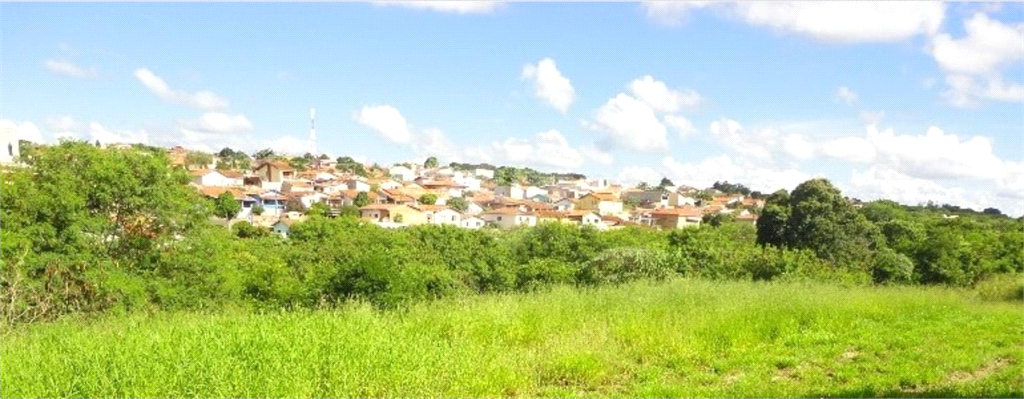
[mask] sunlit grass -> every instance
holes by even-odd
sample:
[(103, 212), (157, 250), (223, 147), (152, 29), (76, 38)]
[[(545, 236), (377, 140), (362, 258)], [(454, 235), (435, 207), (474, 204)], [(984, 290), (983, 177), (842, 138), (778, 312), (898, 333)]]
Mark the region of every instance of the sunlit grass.
[(183, 314), (111, 317), (95, 321), (68, 321), (6, 330), (0, 342), (0, 394), (4, 397), (315, 397), (642, 396), (646, 397), (877, 396), (1021, 396), (1024, 391), (1024, 318), (1020, 302), (987, 301), (965, 291), (915, 287), (849, 288), (825, 285), (733, 283), (679, 280), (657, 285), (642, 283), (596, 290), (557, 289), (539, 294), (477, 297), (419, 304), (405, 310), (380, 312), (368, 306), (352, 306), (342, 310), (255, 315), (241, 312), (215, 315)]

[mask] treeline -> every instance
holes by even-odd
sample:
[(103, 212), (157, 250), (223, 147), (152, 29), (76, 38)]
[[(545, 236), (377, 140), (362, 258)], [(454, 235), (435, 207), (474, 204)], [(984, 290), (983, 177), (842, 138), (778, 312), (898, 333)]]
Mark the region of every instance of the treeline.
[(769, 222), (756, 227), (726, 222), (719, 226), (664, 231), (636, 227), (603, 232), (571, 225), (551, 224), (505, 232), (426, 225), (389, 231), (348, 216), (332, 218), (316, 213), (292, 227), (287, 240), (242, 222), (229, 229), (209, 223), (212, 203), (187, 186), (186, 172), (170, 167), (164, 154), (134, 150), (102, 150), (80, 142), (41, 148), (25, 167), (3, 171), (0, 207), (3, 239), (0, 246), (0, 310), (6, 323), (53, 319), (71, 313), (134, 311), (140, 309), (217, 309), (227, 306), (282, 309), (328, 306), (359, 298), (387, 308), (412, 301), (489, 292), (526, 292), (557, 284), (590, 286), (677, 275), (715, 279), (775, 280), (802, 279), (842, 281), (858, 284), (937, 284), (970, 285), (991, 274), (1021, 270), (1024, 259), (1022, 221), (985, 214), (953, 219), (880, 201), (858, 210), (834, 197), (839, 192), (822, 179), (806, 182), (791, 193), (778, 193), (768, 200)]
[(453, 162), (448, 166), (457, 171), (471, 172), (477, 169), (486, 169), (494, 171), (494, 179), (498, 184), (505, 185), (516, 183), (540, 186), (552, 184), (560, 180), (576, 180), (585, 179), (587, 176), (576, 173), (550, 173), (542, 172), (529, 168), (521, 168), (506, 166), (497, 167), (489, 164), (474, 164)]

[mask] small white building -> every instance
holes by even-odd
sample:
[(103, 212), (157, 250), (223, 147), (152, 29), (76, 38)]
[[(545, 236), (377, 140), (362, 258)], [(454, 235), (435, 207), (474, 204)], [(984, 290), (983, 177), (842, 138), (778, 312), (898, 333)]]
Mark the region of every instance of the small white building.
[(401, 165), (397, 165), (389, 168), (389, 174), (394, 178), (399, 179), (402, 181), (410, 181), (415, 180), (416, 176), (415, 172), (411, 169), (407, 167)]
[(484, 227), (486, 223), (483, 219), (473, 216), (468, 217), (464, 218), (460, 221), (460, 225), (462, 228), (473, 229), (478, 229)]
[(509, 198), (519, 200), (525, 199), (525, 191), (520, 185), (515, 184), (508, 186), (499, 186), (494, 189), (495, 195)]
[(217, 170), (209, 169), (201, 169), (192, 171), (191, 171), (194, 183), (201, 186), (214, 187), (218, 187), (243, 186), (243, 180), (241, 175), (236, 173), (226, 171), (222, 172)]
[(528, 186), (524, 188), (524, 198), (532, 198), (539, 195), (548, 195), (548, 191), (539, 187), (532, 186)]
[(364, 180), (355, 178), (344, 181), (348, 190), (355, 190), (361, 192), (369, 192), (371, 188), (370, 184)]
[(503, 208), (483, 213), (480, 218), (489, 223), (493, 223), (503, 229), (508, 229), (520, 226), (536, 226), (537, 222), (537, 217), (535, 213), (531, 212), (525, 212), (520, 209), (514, 208)]

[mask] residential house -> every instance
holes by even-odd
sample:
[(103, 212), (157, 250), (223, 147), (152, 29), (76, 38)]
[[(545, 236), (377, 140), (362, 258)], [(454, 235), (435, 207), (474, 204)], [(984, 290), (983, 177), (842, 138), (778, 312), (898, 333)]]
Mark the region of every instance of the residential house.
[(348, 190), (353, 190), (367, 192), (371, 191), (371, 184), (364, 180), (359, 178), (352, 178), (345, 181)]
[(283, 238), (288, 238), (290, 231), (291, 226), (299, 220), (288, 218), (281, 218), (271, 226), (272, 232), (279, 235)]
[[(343, 190), (332, 193), (327, 199), (327, 202), (329, 206), (335, 209), (345, 206), (353, 206), (356, 198), (360, 192), (355, 190)], [(383, 203), (383, 199), (375, 192), (366, 192), (370, 204)]]
[(405, 190), (393, 189), (382, 189), (376, 193), (382, 198), (384, 203), (389, 204), (400, 204), (412, 206), (417, 204), (418, 198), (408, 194)]
[(262, 161), (253, 169), (254, 173), (261, 178), (263, 182), (270, 182), (274, 183), (286, 181), (295, 178), (297, 172), (288, 163), (279, 161)]
[(613, 195), (608, 193), (599, 193), (595, 192), (586, 195), (577, 201), (576, 208), (582, 210), (596, 210), (600, 215), (613, 214), (620, 214), (623, 210), (623, 203)]
[(403, 184), (393, 180), (384, 180), (377, 183), (379, 189), (399, 189), (403, 188)]
[(581, 226), (592, 226), (601, 230), (603, 230), (607, 228), (603, 221), (602, 217), (593, 211), (584, 210), (582, 211), (574, 211), (567, 214), (567, 218), (580, 225)]
[(670, 201), (674, 195), (677, 199), (679, 194), (660, 188), (655, 188), (646, 190), (633, 190), (622, 192), (622, 200), (628, 202), (633, 202), (638, 205), (647, 208), (663, 208), (671, 206)]
[(563, 198), (553, 203), (554, 209), (558, 211), (565, 212), (574, 210), (576, 205), (575, 202), (568, 198)]
[(325, 194), (321, 192), (310, 192), (306, 193), (302, 193), (299, 199), (303, 206), (307, 209), (311, 208), (313, 204), (320, 203), (328, 203), (329, 195)]
[(536, 212), (538, 223), (546, 223), (553, 222), (571, 224), (576, 224), (577, 222), (573, 220), (568, 217), (568, 213), (551, 210), (542, 210)]
[(265, 214), (272, 215), (279, 215), (283, 213), (286, 207), (286, 204), (289, 198), (281, 193), (280, 191), (274, 190), (267, 190), (259, 195)]
[(482, 213), (480, 217), (488, 223), (492, 223), (501, 228), (506, 229), (521, 226), (535, 226), (537, 223), (537, 217), (535, 213), (531, 212), (525, 212), (516, 208), (503, 208)]
[(756, 226), (756, 224), (758, 217), (756, 214), (751, 213), (748, 211), (744, 210), (733, 219), (737, 222), (750, 224)]
[(294, 180), (286, 181), (282, 183), (282, 192), (297, 193), (310, 193), (315, 191), (313, 184), (307, 181), (303, 180), (298, 180)]
[(231, 171), (221, 171), (210, 169), (191, 170), (189, 172), (193, 177), (193, 183), (203, 186), (217, 187), (242, 186), (242, 177), (239, 173)]
[(544, 195), (548, 194), (546, 190), (539, 187), (533, 186), (528, 186), (523, 189), (523, 198), (531, 198), (540, 195)]
[(462, 216), (459, 212), (443, 206), (431, 205), (419, 205), (416, 208), (423, 212), (426, 217), (426, 221), (428, 224), (449, 225), (459, 226)]
[(546, 203), (551, 203), (552, 201), (551, 197), (546, 194), (539, 194), (532, 196), (526, 198), (531, 201)]
[(517, 184), (512, 184), (514, 185), (499, 186), (494, 189), (494, 194), (497, 196), (501, 196), (513, 199), (521, 200), (525, 198), (525, 190), (521, 186)]
[(168, 149), (168, 155), (170, 159), (171, 164), (179, 166), (185, 166), (188, 150), (181, 146), (176, 146)]
[(456, 183), (462, 186), (467, 190), (473, 191), (477, 191), (481, 189), (481, 179), (471, 176), (465, 175), (461, 176), (457, 175), (451, 179)]
[(415, 172), (411, 169), (405, 166), (397, 165), (392, 167), (388, 170), (391, 177), (394, 178), (399, 179), (402, 181), (410, 181), (415, 180), (416, 176)]
[(450, 180), (439, 180), (417, 179), (418, 184), (425, 189), (430, 190), (436, 190), (441, 194), (450, 197), (462, 197), (466, 187)]
[(198, 188), (202, 195), (212, 200), (217, 198), (225, 192), (229, 193), (238, 202), (241, 207), (241, 209), (235, 217), (241, 219), (249, 217), (252, 208), (259, 202), (242, 192), (241, 189), (224, 187), (203, 186)]
[(475, 216), (469, 216), (461, 219), (459, 223), (460, 227), (464, 228), (473, 229), (478, 229), (484, 227), (486, 223), (483, 219)]
[(668, 229), (672, 229), (693, 226), (699, 226), (703, 217), (703, 213), (700, 209), (691, 207), (682, 207), (678, 208), (665, 208), (655, 210), (649, 214), (653, 220), (653, 225)]
[(484, 212), (484, 208), (477, 204), (473, 202), (469, 202), (465, 211), (464, 210), (464, 214), (469, 215), (478, 215)]
[(417, 209), (406, 205), (398, 204), (372, 204), (360, 208), (360, 214), (362, 218), (369, 219), (375, 221), (387, 221), (412, 225), (424, 224), (427, 223), (426, 215)]

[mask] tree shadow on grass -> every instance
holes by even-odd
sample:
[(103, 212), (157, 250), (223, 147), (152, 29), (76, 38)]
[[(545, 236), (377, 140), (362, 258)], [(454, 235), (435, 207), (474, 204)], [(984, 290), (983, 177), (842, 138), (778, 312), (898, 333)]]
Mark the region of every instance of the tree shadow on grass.
[(885, 398), (959, 398), (970, 397), (993, 398), (1020, 398), (1024, 397), (1024, 386), (1019, 389), (1014, 389), (1006, 391), (999, 391), (995, 390), (973, 393), (977, 396), (964, 396), (963, 392), (948, 388), (897, 390), (878, 390), (870, 388), (846, 390), (842, 391), (820, 392), (808, 394), (806, 397), (824, 398), (876, 398), (880, 397)]

